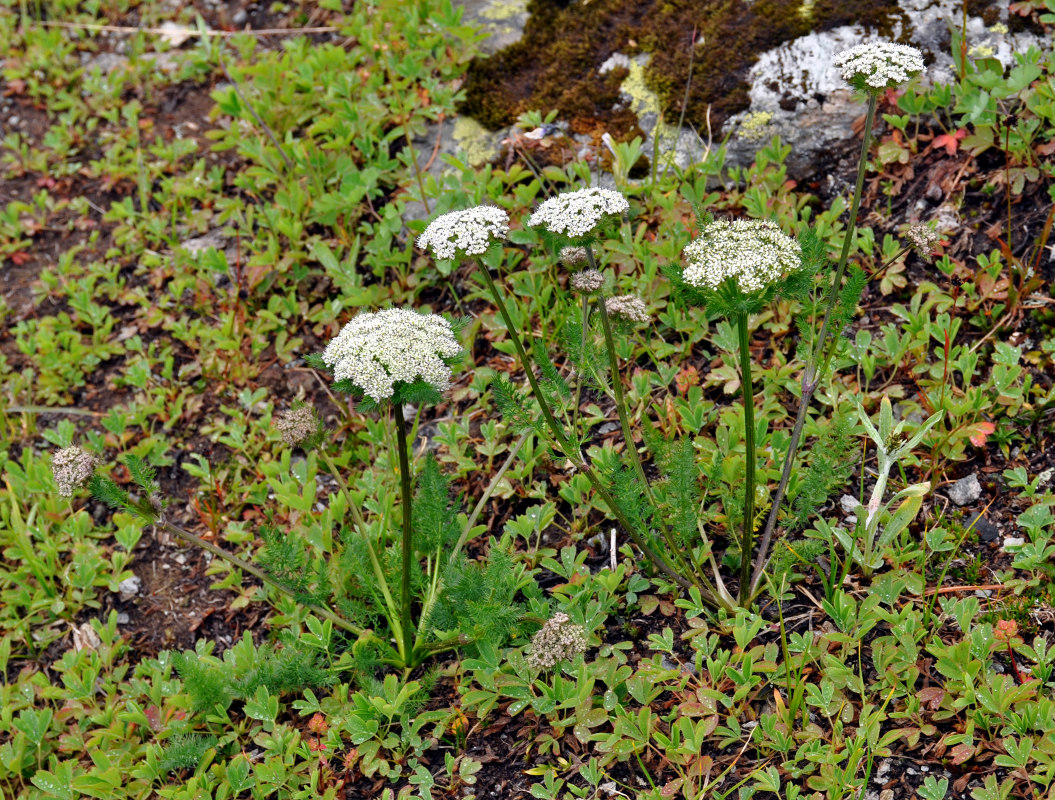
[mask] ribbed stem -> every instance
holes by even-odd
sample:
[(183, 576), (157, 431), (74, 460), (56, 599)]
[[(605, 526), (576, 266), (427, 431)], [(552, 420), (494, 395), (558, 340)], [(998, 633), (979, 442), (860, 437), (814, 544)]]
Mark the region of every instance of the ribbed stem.
[(393, 406), (396, 425), (398, 454), (399, 459), (403, 525), (402, 538), (402, 579), (401, 612), (402, 641), (400, 651), (404, 655), (412, 640), (413, 627), (411, 623), (410, 606), (411, 602), (410, 591), (410, 579), (412, 548), (412, 504), (411, 481), (405, 420), (400, 402), (394, 402)]
[[(854, 194), (852, 199), (850, 215), (836, 272), (818, 337), (805, 367), (802, 385), (802, 394), (784, 465), (781, 480), (773, 500), (756, 558), (751, 581), (751, 595), (756, 592), (768, 561), (767, 555), (797, 452), (808, 407), (823, 375), (828, 367), (834, 348), (826, 352), (825, 347), (831, 314), (837, 301), (848, 258), (849, 251), (856, 229), (856, 223), (861, 201), (878, 95), (872, 92), (869, 97)], [(823, 365), (818, 369), (817, 361), (824, 353)]]
[(738, 324), (746, 448), (746, 470), (743, 530), (741, 545), (740, 584), (740, 604), (745, 607), (751, 594), (750, 590), (751, 558), (754, 514), (755, 475), (756, 465), (754, 407), (750, 348), (749, 320), (747, 312), (741, 312), (738, 316)]
[(612, 496), (591, 467), (586, 463), (577, 447), (572, 447), (564, 430), (558, 425), (538, 384), (531, 365), (501, 296), (487, 266), (478, 260), (481, 273), (506, 325), (508, 333), (513, 342), (547, 426), (562, 451), (586, 477), (619, 523), (623, 526), (635, 543), (657, 567), (685, 589), (690, 588), (693, 584), (670, 567), (668, 563), (648, 546), (623, 513), (619, 509)]

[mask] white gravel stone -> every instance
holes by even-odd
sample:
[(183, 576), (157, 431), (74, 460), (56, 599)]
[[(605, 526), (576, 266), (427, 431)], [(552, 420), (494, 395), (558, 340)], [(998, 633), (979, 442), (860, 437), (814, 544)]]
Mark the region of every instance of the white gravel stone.
[(982, 489), (976, 473), (972, 473), (971, 475), (959, 480), (950, 488), (948, 493), (951, 500), (958, 506), (963, 506), (976, 501), (980, 498)]

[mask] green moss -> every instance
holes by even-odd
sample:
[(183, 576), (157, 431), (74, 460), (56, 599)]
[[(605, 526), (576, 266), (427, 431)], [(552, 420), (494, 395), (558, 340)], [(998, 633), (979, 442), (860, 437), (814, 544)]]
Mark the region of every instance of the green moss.
[(699, 130), (706, 129), (708, 108), (716, 135), (728, 117), (748, 107), (747, 73), (761, 53), (813, 30), (824, 30), (857, 22), (890, 37), (895, 20), (909, 25), (894, 0), (860, 0), (849, 5), (842, 0), (632, 0), (578, 0), (532, 0), (527, 4), (530, 15), (521, 40), (488, 58), (478, 58), (470, 65), (465, 84), (466, 97), (459, 110), (493, 130), (512, 124), (523, 111), (557, 109), (577, 133), (607, 130), (619, 141), (641, 134), (634, 111), (619, 106), (620, 87), (627, 78), (638, 108), (644, 96), (637, 77), (620, 68), (599, 76), (597, 68), (615, 52), (652, 54), (643, 74), (644, 87), (655, 97), (667, 123), (678, 122), (691, 55), (694, 67), (685, 119)]

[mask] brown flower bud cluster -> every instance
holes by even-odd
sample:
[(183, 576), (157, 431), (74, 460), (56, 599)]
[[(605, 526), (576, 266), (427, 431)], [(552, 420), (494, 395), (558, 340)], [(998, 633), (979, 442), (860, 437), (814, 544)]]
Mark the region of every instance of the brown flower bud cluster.
[(551, 668), (562, 660), (571, 660), (577, 653), (584, 652), (587, 648), (584, 626), (571, 623), (567, 614), (558, 611), (532, 639), (532, 652), (528, 655), (526, 660), (529, 667), (535, 670)]

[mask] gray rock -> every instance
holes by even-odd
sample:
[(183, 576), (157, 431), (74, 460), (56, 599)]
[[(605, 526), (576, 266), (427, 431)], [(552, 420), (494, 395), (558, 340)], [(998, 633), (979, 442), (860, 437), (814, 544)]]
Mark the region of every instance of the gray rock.
[(976, 501), (980, 498), (982, 489), (976, 473), (972, 474), (956, 482), (948, 491), (949, 498), (958, 506), (963, 506)]
[(849, 514), (853, 514), (857, 508), (861, 505), (857, 498), (847, 494), (844, 494), (840, 499), (840, 505), (844, 513)]
[(245, 9), (240, 9), (232, 16), (232, 24), (239, 27), (244, 26), (248, 19), (248, 15)]
[(1020, 537), (1006, 537), (1004, 540), (1002, 550), (1004, 552), (1008, 552), (1008, 548), (1013, 547), (1020, 547), (1025, 544), (1025, 539)]
[(140, 593), (141, 587), (141, 579), (134, 575), (120, 582), (118, 586), (119, 595), (122, 601), (127, 601), (135, 597)]
[(981, 516), (981, 512), (977, 512), (971, 517), (968, 524), (978, 535), (981, 542), (991, 542), (996, 540), (1000, 533), (1000, 529)]
[(463, 23), (480, 26), (486, 37), (480, 44), (481, 51), (489, 55), (519, 41), (529, 16), (527, 9), (527, 0), (454, 0), (454, 5), (464, 8)]
[(119, 612), (117, 616), (117, 623), (121, 625), (125, 625), (129, 623), (130, 619), (129, 615), (125, 612)]

